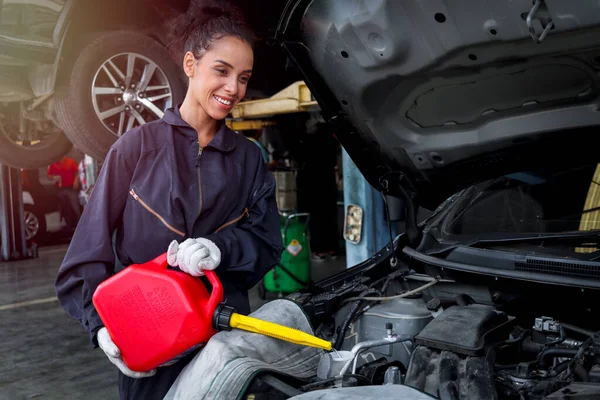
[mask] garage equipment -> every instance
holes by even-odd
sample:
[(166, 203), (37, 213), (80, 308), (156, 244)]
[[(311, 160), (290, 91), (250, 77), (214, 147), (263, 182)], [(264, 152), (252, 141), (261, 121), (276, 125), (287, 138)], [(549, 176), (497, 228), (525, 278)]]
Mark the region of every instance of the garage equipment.
[(4, 165), (0, 165), (0, 230), (1, 252), (0, 260), (5, 261), (10, 261), (23, 259), (29, 257), (27, 249), (24, 226), (23, 227), (24, 212), (21, 175), (19, 170)]
[(218, 331), (236, 328), (269, 336), (301, 345), (331, 350), (331, 343), (301, 331), (236, 313), (234, 308), (223, 303), (223, 287), (214, 271), (204, 271), (212, 287), (210, 295), (201, 280), (169, 267), (166, 252), (148, 263), (132, 265), (100, 284), (93, 296), (93, 302), (114, 343), (119, 347), (123, 360), (130, 369), (137, 371), (147, 371), (164, 364), (182, 354), (206, 343)]
[[(310, 216), (308, 213), (295, 213), (280, 217), (280, 226), (284, 250), (279, 263), (270, 270), (263, 279), (265, 292), (276, 293), (292, 293), (308, 285), (311, 280), (311, 272), (310, 249), (307, 232), (307, 229)], [(260, 292), (262, 298), (266, 298), (266, 293)]]

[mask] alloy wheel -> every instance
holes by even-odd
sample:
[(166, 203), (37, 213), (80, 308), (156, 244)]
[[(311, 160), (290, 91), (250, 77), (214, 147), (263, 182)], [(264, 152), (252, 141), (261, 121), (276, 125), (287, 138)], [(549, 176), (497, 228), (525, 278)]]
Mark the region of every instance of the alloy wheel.
[(25, 210), (24, 213), (24, 224), (25, 234), (26, 240), (30, 240), (36, 236), (39, 231), (40, 223), (36, 215), (30, 211)]
[(96, 73), (92, 82), (92, 102), (95, 113), (104, 126), (113, 134), (118, 137), (130, 129), (161, 118), (167, 108), (171, 107), (173, 99), (172, 88), (163, 70), (149, 58), (136, 53), (122, 53), (114, 56), (104, 62)]

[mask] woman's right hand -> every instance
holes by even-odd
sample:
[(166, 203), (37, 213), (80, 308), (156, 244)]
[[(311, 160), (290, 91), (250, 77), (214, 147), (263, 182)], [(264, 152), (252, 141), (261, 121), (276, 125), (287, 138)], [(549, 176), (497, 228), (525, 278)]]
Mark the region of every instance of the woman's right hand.
[(125, 375), (132, 378), (144, 378), (153, 376), (156, 372), (156, 369), (146, 372), (139, 372), (133, 371), (127, 367), (121, 357), (120, 351), (113, 341), (105, 326), (98, 331), (97, 336), (98, 345), (105, 353), (111, 362), (118, 367), (121, 372)]

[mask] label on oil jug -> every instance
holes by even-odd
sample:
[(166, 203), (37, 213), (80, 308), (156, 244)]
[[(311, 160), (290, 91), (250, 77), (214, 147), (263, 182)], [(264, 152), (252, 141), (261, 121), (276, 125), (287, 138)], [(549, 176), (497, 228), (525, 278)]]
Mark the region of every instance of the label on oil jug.
[(300, 253), (303, 247), (302, 246), (298, 241), (299, 240), (293, 239), (287, 247), (287, 250), (291, 255), (296, 256)]

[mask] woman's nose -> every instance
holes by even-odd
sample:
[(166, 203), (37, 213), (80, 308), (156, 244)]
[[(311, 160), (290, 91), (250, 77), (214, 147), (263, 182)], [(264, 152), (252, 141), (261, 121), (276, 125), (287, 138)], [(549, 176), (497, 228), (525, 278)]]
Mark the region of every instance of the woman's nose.
[(225, 85), (224, 89), (228, 94), (233, 96), (237, 94), (238, 89), (237, 85), (237, 81), (228, 81)]

